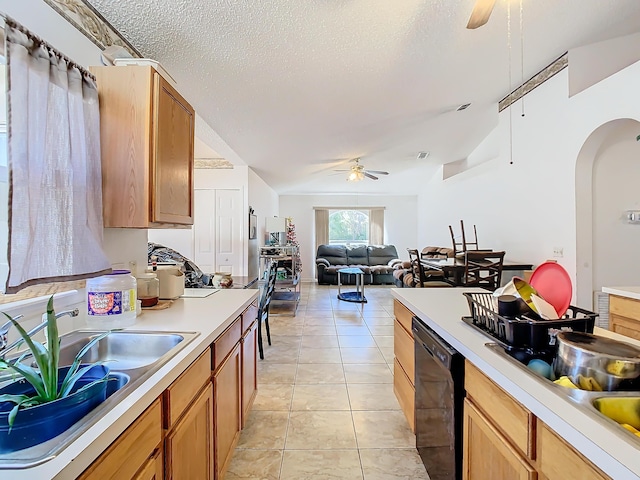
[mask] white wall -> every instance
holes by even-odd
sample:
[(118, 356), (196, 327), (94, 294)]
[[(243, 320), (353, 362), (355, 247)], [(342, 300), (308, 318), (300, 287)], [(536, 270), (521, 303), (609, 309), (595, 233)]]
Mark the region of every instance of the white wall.
[[(302, 281), (312, 281), (315, 277), (315, 255), (316, 251), (315, 240), (315, 218), (314, 207), (385, 207), (385, 226), (384, 243), (395, 245), (400, 259), (408, 258), (407, 248), (424, 247), (417, 244), (417, 226), (416, 221), (418, 213), (416, 196), (334, 195), (310, 195), (306, 196), (296, 195), (287, 196), (283, 194), (280, 198), (279, 217), (292, 217), (295, 225), (297, 238), (300, 245), (301, 259), (303, 268), (302, 273)], [(259, 222), (265, 220), (259, 218)]]
[(628, 120), (620, 125), (602, 147), (600, 153), (596, 158), (593, 167), (593, 289), (600, 290), (602, 286), (625, 285), (640, 285), (640, 256), (637, 252), (640, 241), (640, 224), (629, 224), (625, 216), (626, 210), (640, 210), (640, 143), (635, 140), (640, 131), (640, 122)]
[(279, 212), (279, 197), (276, 191), (270, 187), (251, 169), (249, 169), (249, 204), (254, 210), (257, 217), (257, 224), (258, 228), (257, 239), (260, 245), (264, 245), (266, 239), (265, 218), (268, 217), (278, 216)]
[[(427, 227), (437, 233), (439, 242), (450, 241), (447, 226), (464, 219), (466, 225), (477, 224), (480, 247), (507, 250), (507, 259), (539, 263), (552, 257), (554, 246), (563, 248), (565, 256), (556, 259), (569, 271), (575, 286), (577, 274), (584, 268), (592, 268), (581, 264), (579, 269), (576, 262), (576, 161), (586, 138), (601, 125), (617, 118), (640, 118), (640, 97), (637, 93), (640, 65), (636, 63), (571, 98), (568, 94), (568, 70), (564, 70), (526, 96), (526, 117), (520, 117), (520, 104), (513, 105), (513, 165), (510, 164), (509, 120), (510, 110), (501, 111), (499, 127), (492, 133), (499, 136), (500, 153), (497, 158), (444, 181), (434, 177), (421, 192), (418, 207), (421, 212), (421, 230)], [(582, 292), (577, 303), (574, 287), (574, 303), (590, 308), (591, 291)], [(621, 251), (613, 255), (625, 255)]]

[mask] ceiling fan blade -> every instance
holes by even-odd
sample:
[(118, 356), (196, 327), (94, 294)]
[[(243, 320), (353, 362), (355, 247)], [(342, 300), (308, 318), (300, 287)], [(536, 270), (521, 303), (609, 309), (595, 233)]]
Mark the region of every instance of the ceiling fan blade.
[(365, 171), (366, 172), (363, 172), (365, 176), (373, 180), (378, 180), (378, 177), (375, 176)]
[(366, 170), (366, 172), (373, 174), (384, 175), (388, 175), (389, 173), (385, 171), (378, 171), (370, 170)]
[(466, 28), (469, 29), (475, 29), (487, 23), (494, 7), (496, 0), (477, 0), (473, 10)]

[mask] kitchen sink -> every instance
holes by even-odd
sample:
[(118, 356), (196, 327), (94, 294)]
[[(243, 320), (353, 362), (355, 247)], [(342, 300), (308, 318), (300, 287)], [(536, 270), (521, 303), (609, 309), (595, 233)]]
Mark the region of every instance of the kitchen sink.
[(595, 420), (610, 427), (614, 427), (614, 431), (620, 436), (629, 441), (640, 442), (640, 438), (624, 428), (617, 422), (602, 414), (594, 405), (594, 401), (599, 398), (606, 397), (640, 397), (640, 388), (635, 391), (589, 391), (580, 389), (568, 388), (557, 384), (531, 369), (527, 367), (526, 363), (529, 359), (517, 353), (513, 354), (506, 351), (503, 346), (495, 343), (487, 343), (485, 346), (502, 357), (509, 360), (513, 364), (517, 366), (526, 374), (535, 378), (543, 384), (553, 389), (556, 394), (569, 400), (578, 408)]
[[(83, 357), (83, 363), (103, 362), (111, 369), (107, 385), (107, 399), (77, 423), (59, 436), (35, 446), (7, 454), (0, 454), (0, 469), (14, 469), (27, 468), (46, 462), (58, 454), (100, 419), (200, 334), (196, 332), (125, 331), (112, 332), (92, 346)], [(97, 330), (77, 330), (60, 336), (60, 366), (67, 366), (72, 363), (77, 353), (94, 338), (105, 332)], [(14, 379), (11, 373), (3, 373), (0, 377), (0, 385)], [(29, 355), (25, 355), (21, 361), (34, 365), (33, 359)]]

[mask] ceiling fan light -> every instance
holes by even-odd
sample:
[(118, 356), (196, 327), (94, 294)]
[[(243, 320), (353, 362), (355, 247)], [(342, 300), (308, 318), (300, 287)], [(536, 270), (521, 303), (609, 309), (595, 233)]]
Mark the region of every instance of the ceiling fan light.
[(359, 181), (364, 179), (364, 175), (361, 171), (353, 170), (348, 174), (347, 181)]

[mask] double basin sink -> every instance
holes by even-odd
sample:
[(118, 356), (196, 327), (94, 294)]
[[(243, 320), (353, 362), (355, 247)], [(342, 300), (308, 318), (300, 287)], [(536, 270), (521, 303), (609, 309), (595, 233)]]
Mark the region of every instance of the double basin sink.
[[(59, 436), (35, 446), (7, 454), (0, 454), (0, 469), (28, 468), (49, 460), (54, 457), (94, 424), (200, 334), (195, 332), (176, 332), (126, 331), (114, 331), (94, 344), (82, 358), (83, 363), (101, 362), (110, 368), (110, 377), (107, 383), (107, 399), (77, 423)], [(59, 366), (71, 365), (79, 351), (94, 338), (105, 332), (94, 330), (78, 330), (61, 336)], [(0, 385), (15, 380), (11, 373), (2, 373), (0, 377)], [(32, 363), (33, 359), (26, 355), (22, 361)]]
[[(623, 428), (619, 423), (606, 416), (597, 409), (595, 405), (596, 400), (601, 398), (626, 397), (635, 397), (640, 398), (640, 391), (589, 391), (577, 388), (568, 388), (557, 384), (528, 367), (524, 358), (518, 358), (506, 351), (504, 347), (496, 343), (487, 343), (485, 346), (521, 369), (528, 375), (532, 376), (555, 391), (560, 396), (569, 400), (576, 406), (592, 418), (601, 423), (614, 428), (618, 435), (627, 440), (640, 442), (640, 437)], [(640, 407), (640, 399), (638, 404)]]

